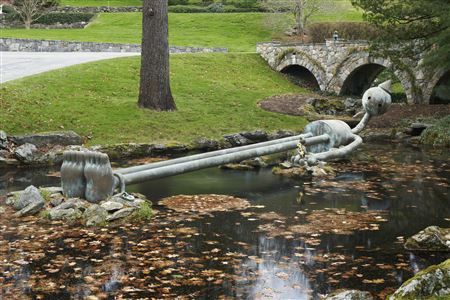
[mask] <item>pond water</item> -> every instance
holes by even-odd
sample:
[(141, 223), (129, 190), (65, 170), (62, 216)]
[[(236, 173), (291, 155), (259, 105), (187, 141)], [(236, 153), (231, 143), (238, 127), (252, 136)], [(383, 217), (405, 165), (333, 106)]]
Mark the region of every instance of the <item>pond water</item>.
[[(336, 177), (325, 179), (295, 180), (274, 176), (270, 170), (252, 171), (232, 171), (213, 168), (129, 187), (129, 191), (142, 193), (152, 200), (158, 213), (149, 224), (140, 223), (100, 228), (82, 228), (57, 222), (42, 221), (35, 216), (19, 221), (3, 216), (0, 222), (0, 299), (23, 297), (65, 299), (81, 299), (92, 294), (100, 298), (184, 298), (313, 299), (338, 289), (357, 289), (369, 291), (381, 300), (415, 273), (429, 265), (443, 261), (449, 256), (442, 254), (415, 254), (403, 249), (403, 239), (431, 225), (450, 227), (450, 158), (447, 149), (437, 150), (400, 145), (367, 144), (355, 153), (354, 159), (332, 165), (337, 171)], [(222, 194), (245, 198), (253, 205), (244, 211), (228, 211), (202, 215), (171, 211), (157, 204), (159, 199), (180, 194)], [(9, 170), (0, 172), (0, 191), (23, 189), (30, 184), (52, 186), (58, 185), (59, 179), (48, 170), (33, 171)]]

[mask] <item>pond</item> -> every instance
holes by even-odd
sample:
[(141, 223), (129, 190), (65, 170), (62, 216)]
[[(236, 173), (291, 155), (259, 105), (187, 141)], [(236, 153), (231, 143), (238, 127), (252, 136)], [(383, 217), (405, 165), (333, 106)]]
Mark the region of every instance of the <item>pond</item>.
[[(158, 212), (149, 224), (140, 223), (98, 228), (81, 228), (57, 222), (43, 221), (36, 217), (15, 220), (3, 215), (0, 221), (0, 298), (21, 297), (69, 299), (80, 299), (91, 295), (100, 298), (182, 298), (317, 299), (321, 295), (340, 289), (357, 289), (369, 291), (378, 298), (383, 299), (419, 270), (448, 258), (442, 254), (415, 254), (403, 249), (403, 243), (406, 238), (431, 225), (450, 227), (450, 198), (449, 194), (450, 160), (447, 149), (423, 149), (411, 146), (383, 144), (365, 144), (351, 160), (333, 164), (337, 172), (336, 177), (310, 180), (295, 180), (274, 176), (269, 169), (257, 171), (232, 171), (213, 168), (129, 187), (129, 191), (142, 193), (154, 202), (154, 208)], [(157, 204), (159, 199), (180, 194), (225, 194), (247, 199), (252, 206), (244, 210), (217, 212), (202, 215), (173, 211)], [(30, 185), (58, 186), (60, 180), (50, 171), (7, 170), (0, 177), (0, 190), (18, 190)]]

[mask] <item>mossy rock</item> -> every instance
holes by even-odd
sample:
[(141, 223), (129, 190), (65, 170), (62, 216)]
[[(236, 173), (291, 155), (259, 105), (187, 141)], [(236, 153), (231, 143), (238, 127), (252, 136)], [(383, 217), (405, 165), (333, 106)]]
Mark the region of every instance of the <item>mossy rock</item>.
[(404, 246), (407, 250), (416, 251), (435, 251), (450, 252), (450, 228), (442, 228), (435, 226), (429, 226), (423, 230), (413, 236), (408, 238)]
[(428, 299), (450, 299), (450, 258), (444, 262), (438, 265), (433, 265), (418, 273), (413, 277), (405, 282), (394, 294), (389, 297), (389, 300), (405, 300)]
[(287, 169), (282, 168), (278, 167), (274, 167), (272, 170), (273, 174), (293, 179), (299, 179), (310, 178), (311, 176), (311, 172), (310, 172), (304, 167), (295, 167)]

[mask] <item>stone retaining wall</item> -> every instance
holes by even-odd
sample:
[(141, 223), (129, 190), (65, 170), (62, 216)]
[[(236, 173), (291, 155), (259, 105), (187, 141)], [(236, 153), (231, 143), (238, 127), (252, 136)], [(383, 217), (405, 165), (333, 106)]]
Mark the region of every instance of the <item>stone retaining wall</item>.
[(81, 13), (111, 13), (132, 12), (139, 12), (143, 11), (141, 6), (137, 6), (115, 7), (107, 6), (89, 7), (85, 7), (63, 6), (58, 6), (60, 7), (56, 7), (53, 11), (60, 12)]
[[(24, 39), (4, 38), (0, 38), (0, 51), (31, 52), (132, 52), (141, 53), (141, 44), (127, 44), (107, 43), (85, 42), (66, 41), (56, 40), (40, 40)], [(217, 52), (224, 53), (228, 52), (228, 48), (213, 48), (191, 47), (182, 47), (172, 46), (170, 49), (170, 53), (174, 54), (179, 53), (206, 53)]]

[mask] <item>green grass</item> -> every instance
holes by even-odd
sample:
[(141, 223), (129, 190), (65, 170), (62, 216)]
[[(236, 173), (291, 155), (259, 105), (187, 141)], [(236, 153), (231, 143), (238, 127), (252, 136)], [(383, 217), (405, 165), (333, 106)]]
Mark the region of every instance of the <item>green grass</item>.
[[(232, 51), (254, 52), (256, 42), (270, 40), (273, 34), (270, 30), (262, 26), (263, 13), (205, 14), (169, 14), (169, 40), (171, 45), (184, 46), (227, 47)], [(3, 29), (1, 33), (2, 37), (8, 37), (55, 40), (70, 40), (100, 42), (131, 43), (141, 43), (141, 13), (109, 13), (101, 14), (85, 29), (32, 29), (28, 30), (22, 29)]]
[(61, 5), (64, 6), (73, 6), (84, 7), (88, 6), (92, 7), (97, 6), (142, 6), (142, 0), (61, 0)]
[(293, 92), (300, 93), (306, 91), (288, 82), (279, 74), (269, 69), (266, 63), (256, 54), (197, 54), (195, 55), (175, 55), (171, 57), (171, 74), (172, 88), (178, 108), (177, 112), (155, 112), (137, 108), (138, 82), (140, 62), (138, 57), (108, 60), (61, 69), (4, 84), (0, 91), (0, 120), (6, 120), (1, 128), (10, 134), (17, 134), (58, 130), (73, 130), (84, 136), (92, 136), (91, 144), (112, 144), (122, 142), (141, 142), (168, 141), (191, 142), (194, 138), (202, 136), (219, 139), (224, 134), (254, 129), (275, 130), (280, 128), (299, 130), (306, 124), (306, 120), (302, 118), (271, 113), (259, 109), (256, 104), (259, 100), (271, 95)]
[[(254, 52), (256, 42), (267, 41), (280, 36), (280, 32), (270, 26), (264, 25), (266, 19), (269, 14), (261, 13), (241, 13), (209, 14), (205, 13), (195, 14), (180, 14), (170, 13), (169, 18), (169, 40), (171, 45), (184, 46), (226, 47), (233, 52)], [(127, 43), (141, 43), (141, 13), (105, 13), (99, 15), (86, 29), (1, 29), (1, 37), (8, 37), (53, 40), (66, 40), (100, 42)], [(313, 17), (312, 21), (361, 21), (361, 13), (344, 3), (337, 11), (325, 11)], [(286, 19), (292, 16), (287, 14)]]

